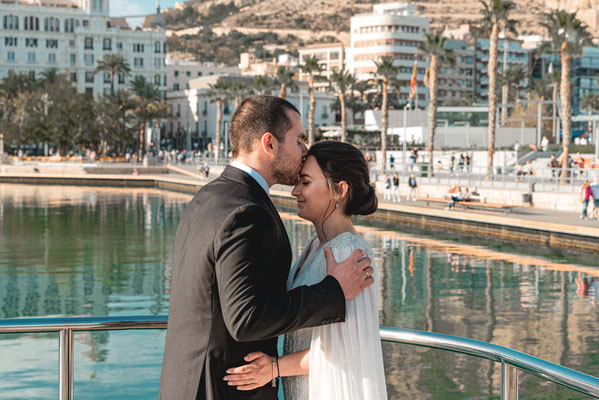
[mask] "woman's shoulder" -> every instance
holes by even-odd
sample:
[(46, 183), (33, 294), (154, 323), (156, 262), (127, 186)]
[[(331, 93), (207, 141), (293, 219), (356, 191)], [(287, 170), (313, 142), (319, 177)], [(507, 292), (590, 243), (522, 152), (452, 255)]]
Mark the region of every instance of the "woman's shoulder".
[(357, 249), (361, 249), (366, 253), (372, 253), (371, 245), (366, 241), (358, 235), (350, 232), (343, 232), (325, 244), (328, 247), (332, 249), (347, 249), (352, 251)]

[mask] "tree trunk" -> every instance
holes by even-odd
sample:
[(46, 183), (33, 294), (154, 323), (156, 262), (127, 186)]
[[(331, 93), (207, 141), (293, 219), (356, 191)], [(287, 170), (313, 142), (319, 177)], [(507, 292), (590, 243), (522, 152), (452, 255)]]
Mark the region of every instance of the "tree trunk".
[(346, 143), (347, 139), (347, 117), (345, 101), (345, 94), (341, 91), (339, 92), (339, 96), (341, 111), (341, 141)]
[(496, 122), (496, 90), (497, 68), (497, 57), (498, 35), (498, 25), (493, 25), (490, 41), (490, 53), (488, 69), (489, 81), (488, 104), (489, 102), (488, 121), (488, 162), (487, 175), (490, 177), (493, 173), (493, 160), (495, 140)]
[(145, 136), (146, 122), (142, 122), (141, 125), (139, 135), (139, 145), (138, 158), (138, 162), (142, 162), (145, 154)]
[(563, 150), (562, 155), (562, 170), (561, 175), (562, 179), (562, 183), (567, 183), (569, 160), (569, 148), (571, 140), (571, 94), (570, 73), (572, 56), (567, 54), (568, 48), (567, 42), (563, 42), (561, 48), (561, 65), (562, 63), (561, 78), (560, 91), (562, 107), (562, 146)]
[(216, 103), (217, 107), (216, 124), (215, 141), (214, 146), (214, 155), (215, 161), (217, 164), (220, 154), (221, 131), (222, 115), (222, 100), (217, 100)]
[(386, 78), (382, 86), (383, 95), (381, 111), (381, 151), (382, 169), (385, 170), (386, 168), (386, 157), (387, 141), (388, 119), (388, 83)]
[(110, 83), (111, 95), (114, 96), (114, 71), (112, 70), (110, 70)]
[(557, 129), (557, 101), (558, 87), (558, 83), (554, 82), (553, 92), (552, 117), (553, 117), (552, 122), (552, 131), (554, 143), (558, 144)]
[(280, 87), (279, 97), (283, 99), (286, 99), (286, 84), (282, 83)]
[(437, 58), (434, 54), (431, 58), (429, 70), (430, 71), (429, 80), (429, 99), (428, 120), (429, 130), (428, 143), (429, 159), (428, 176), (432, 177), (434, 173), (433, 169), (434, 167), (433, 156), (436, 125), (437, 103), (437, 81), (438, 67)]
[(315, 137), (315, 111), (316, 103), (314, 89), (314, 79), (312, 74), (310, 74), (309, 83), (309, 87), (310, 105), (308, 113), (308, 144), (311, 145), (314, 143)]

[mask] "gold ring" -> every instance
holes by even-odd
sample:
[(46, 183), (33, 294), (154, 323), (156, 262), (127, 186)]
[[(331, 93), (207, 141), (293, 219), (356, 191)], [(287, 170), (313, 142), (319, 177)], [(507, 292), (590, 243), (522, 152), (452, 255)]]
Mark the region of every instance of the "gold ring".
[(366, 271), (366, 276), (369, 277), (371, 276), (371, 272), (370, 271)]
[(251, 385), (253, 381), (252, 378), (249, 378), (249, 382)]

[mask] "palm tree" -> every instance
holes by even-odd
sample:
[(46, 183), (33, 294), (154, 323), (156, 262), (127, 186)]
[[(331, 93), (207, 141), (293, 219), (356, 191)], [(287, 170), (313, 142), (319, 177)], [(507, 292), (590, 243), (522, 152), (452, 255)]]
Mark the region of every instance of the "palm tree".
[(217, 108), (215, 142), (213, 146), (214, 156), (216, 162), (218, 162), (220, 151), (221, 131), (222, 119), (223, 105), (229, 101), (231, 90), (231, 85), (223, 80), (219, 79), (215, 84), (210, 84), (208, 94), (212, 102), (216, 103)]
[(304, 58), (301, 68), (303, 72), (308, 74), (309, 88), (310, 105), (308, 113), (308, 144), (311, 145), (314, 143), (315, 131), (316, 130), (315, 123), (315, 113), (316, 103), (314, 90), (315, 76), (319, 75), (321, 71), (321, 67), (316, 57), (307, 56), (309, 57)]
[(300, 89), (294, 80), (293, 81), (294, 72), (286, 67), (280, 66), (277, 71), (275, 78), (275, 82), (280, 86), (279, 97), (286, 99), (287, 90), (290, 90), (295, 93)]
[(437, 88), (439, 64), (455, 64), (455, 60), (452, 50), (446, 48), (446, 44), (447, 38), (437, 35), (433, 35), (425, 34), (425, 40), (422, 44), (420, 51), (430, 57), (429, 76), (429, 95), (428, 118), (429, 130), (428, 141), (429, 161), (428, 176), (433, 177), (433, 154), (436, 125), (437, 105)]
[(117, 74), (123, 74), (127, 77), (129, 75), (131, 70), (129, 64), (121, 53), (106, 53), (101, 59), (97, 61), (96, 67), (93, 74), (108, 72), (110, 76), (110, 81), (111, 95), (114, 95), (114, 79)]
[(347, 125), (346, 102), (346, 94), (351, 87), (355, 80), (354, 76), (348, 71), (334, 71), (331, 77), (330, 82), (336, 93), (339, 99), (341, 112), (341, 141), (347, 141)]
[(59, 74), (58, 69), (55, 67), (50, 67), (52, 68), (48, 68), (41, 72), (41, 76), (40, 83), (43, 87), (46, 84), (51, 84), (55, 83), (57, 78)]
[(382, 56), (379, 61), (375, 61), (376, 70), (375, 74), (375, 79), (380, 80), (382, 96), (381, 117), (381, 138), (382, 168), (386, 169), (386, 152), (387, 142), (388, 120), (388, 93), (390, 86), (397, 81), (397, 76), (400, 68), (394, 65), (394, 58), (390, 56)]
[(577, 18), (576, 13), (569, 13), (563, 10), (556, 9), (551, 13), (546, 15), (546, 22), (542, 23), (551, 36), (554, 48), (560, 48), (561, 66), (561, 80), (560, 89), (562, 112), (562, 171), (561, 175), (564, 182), (568, 176), (569, 158), (569, 148), (571, 140), (571, 88), (570, 75), (572, 59), (575, 55), (581, 54), (583, 47), (589, 43), (589, 35), (584, 24)]
[(6, 96), (11, 98), (16, 96), (21, 93), (28, 91), (34, 88), (35, 82), (27, 73), (23, 72), (16, 73), (9, 69), (8, 75), (2, 79), (0, 83), (0, 87), (6, 94)]
[(487, 173), (490, 177), (493, 171), (493, 159), (495, 140), (496, 120), (497, 98), (497, 62), (499, 31), (501, 30), (505, 33), (514, 31), (515, 21), (509, 19), (510, 12), (515, 8), (515, 4), (511, 1), (503, 0), (479, 0), (483, 6), (482, 15), (482, 23), (490, 32), (490, 46), (488, 70), (489, 79), (488, 98), (489, 111), (488, 112), (488, 169)]
[[(589, 116), (592, 115), (593, 111), (599, 108), (599, 95), (592, 92), (587, 92), (582, 98), (580, 106), (581, 110), (587, 110)], [(594, 135), (593, 128), (593, 122), (589, 120), (588, 124), (589, 140), (591, 137), (591, 135)], [(596, 137), (592, 136), (593, 143)]]
[(152, 120), (164, 118), (168, 115), (167, 104), (160, 101), (160, 92), (157, 87), (142, 76), (137, 76), (134, 80), (130, 82), (131, 89), (136, 103), (135, 114), (140, 124), (138, 156), (140, 161), (144, 158), (146, 152), (145, 145), (145, 134), (147, 123)]
[(256, 91), (258, 95), (262, 95), (269, 94), (272, 87), (272, 82), (270, 77), (264, 75), (260, 75), (255, 77), (252, 83), (252, 88)]

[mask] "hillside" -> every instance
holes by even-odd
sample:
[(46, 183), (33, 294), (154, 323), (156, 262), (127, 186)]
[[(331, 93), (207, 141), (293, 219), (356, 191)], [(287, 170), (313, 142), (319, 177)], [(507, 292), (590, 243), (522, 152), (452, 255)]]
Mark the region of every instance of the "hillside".
[[(277, 29), (307, 29), (315, 31), (349, 31), (350, 16), (359, 13), (370, 12), (373, 2), (361, 0), (297, 0), (286, 2), (275, 0), (192, 0), (187, 2), (193, 10), (193, 18), (189, 18), (182, 24), (179, 18), (171, 18), (179, 23), (168, 24), (173, 29), (193, 26), (194, 19), (207, 23), (205, 15), (212, 15), (210, 24), (231, 28), (235, 27)], [(517, 8), (512, 17), (519, 22), (519, 32), (523, 34), (541, 33), (540, 23), (542, 14), (558, 6), (573, 11), (578, 10), (579, 16), (589, 25), (591, 32), (596, 33), (599, 0), (515, 0)], [(478, 0), (437, 0), (419, 1), (414, 2), (421, 12), (429, 17), (433, 29), (442, 30), (446, 27), (455, 28), (464, 23), (475, 23), (479, 20), (481, 5)], [(181, 11), (175, 17), (180, 17)]]

